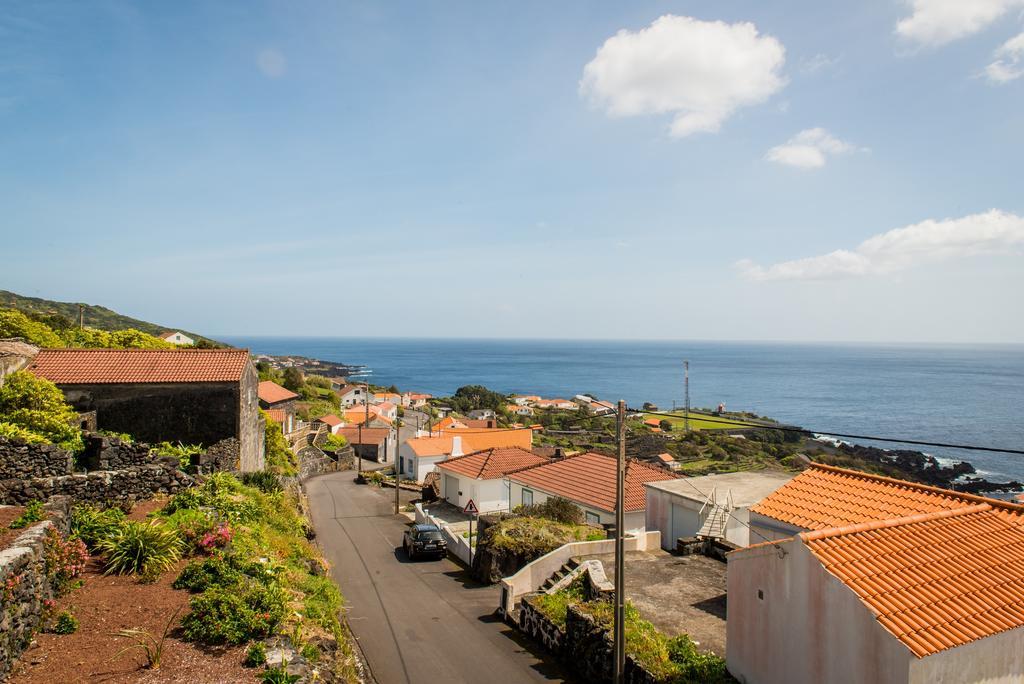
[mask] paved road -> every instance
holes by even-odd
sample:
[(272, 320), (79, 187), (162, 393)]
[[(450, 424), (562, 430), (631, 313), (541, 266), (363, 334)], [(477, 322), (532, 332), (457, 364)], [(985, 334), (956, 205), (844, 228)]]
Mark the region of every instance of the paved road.
[(558, 666), (533, 654), (538, 649), (493, 615), (499, 599), (498, 587), (477, 585), (458, 564), (450, 560), (408, 562), (400, 546), (408, 519), (393, 515), (393, 491), (353, 484), (354, 474), (350, 471), (323, 475), (305, 483), (317, 538), (332, 566), (332, 575), (339, 584), (347, 602), (349, 622), (377, 682), (384, 684), (427, 682), (496, 684), (563, 680)]

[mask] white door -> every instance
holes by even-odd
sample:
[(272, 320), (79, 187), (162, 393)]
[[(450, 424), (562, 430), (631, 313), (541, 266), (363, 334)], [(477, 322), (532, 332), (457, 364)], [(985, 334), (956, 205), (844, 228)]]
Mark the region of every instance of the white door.
[(459, 479), (451, 475), (445, 474), (445, 497), (448, 502), (456, 506), (459, 506)]

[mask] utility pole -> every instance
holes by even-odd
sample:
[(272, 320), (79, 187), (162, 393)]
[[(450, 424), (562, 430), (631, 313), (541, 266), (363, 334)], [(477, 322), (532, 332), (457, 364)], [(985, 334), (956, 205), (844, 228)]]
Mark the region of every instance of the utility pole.
[(80, 329), (84, 329), (84, 306), (83, 304), (79, 304), (80, 316)]
[(690, 430), (689, 416), (690, 410), (689, 385), (688, 364), (688, 360), (684, 360), (684, 373), (685, 395), (685, 413), (684, 422), (685, 430), (688, 434)]
[(402, 424), (401, 418), (396, 417), (395, 425), (396, 427), (396, 438), (393, 456), (393, 467), (395, 475), (395, 514), (399, 514), (400, 504), (400, 480), (401, 474), (399, 470), (399, 464), (397, 455), (398, 449), (398, 442), (400, 438), (400, 431)]
[(624, 527), (625, 463), (626, 403), (619, 399), (617, 415), (617, 436), (618, 446), (616, 476), (615, 539), (615, 589), (614, 622), (614, 684), (621, 684), (624, 680), (625, 650), (624, 597), (625, 588), (624, 569)]

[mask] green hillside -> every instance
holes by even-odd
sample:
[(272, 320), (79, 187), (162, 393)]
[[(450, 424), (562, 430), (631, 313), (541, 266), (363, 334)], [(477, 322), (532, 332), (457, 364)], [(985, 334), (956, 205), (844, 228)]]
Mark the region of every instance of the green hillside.
[[(23, 296), (9, 291), (0, 290), (0, 308), (5, 307), (38, 314), (63, 316), (75, 324), (79, 323), (80, 305), (85, 326), (107, 331), (115, 331), (133, 328), (154, 335), (159, 335), (165, 332), (180, 329), (172, 327), (159, 325), (120, 314), (105, 307), (96, 305), (54, 301), (40, 298)], [(209, 339), (190, 331), (180, 330), (194, 339)]]

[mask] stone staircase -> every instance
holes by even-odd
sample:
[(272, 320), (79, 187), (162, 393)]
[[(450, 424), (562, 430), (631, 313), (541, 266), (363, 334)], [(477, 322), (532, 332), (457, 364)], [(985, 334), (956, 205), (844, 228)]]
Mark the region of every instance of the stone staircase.
[(540, 592), (545, 592), (580, 566), (579, 560), (575, 558), (571, 558), (564, 564), (543, 583), (539, 589)]

